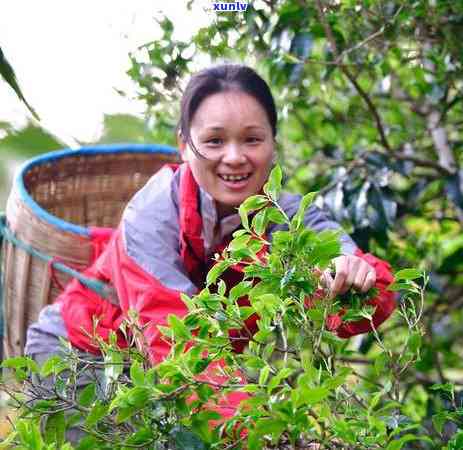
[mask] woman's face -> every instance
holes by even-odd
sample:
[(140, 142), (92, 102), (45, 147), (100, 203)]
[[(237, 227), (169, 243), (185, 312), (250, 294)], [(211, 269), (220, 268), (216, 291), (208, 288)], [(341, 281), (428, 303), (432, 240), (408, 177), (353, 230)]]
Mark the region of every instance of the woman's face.
[(179, 146), (183, 161), (189, 162), (195, 181), (215, 199), (219, 218), (236, 212), (236, 208), (248, 197), (259, 193), (267, 179), (273, 162), (275, 151), (272, 130), (265, 110), (251, 95), (238, 91), (229, 91), (211, 95), (202, 101), (192, 119), (190, 130), (191, 138), (195, 147), (207, 160), (196, 156), (188, 144), (180, 139)]

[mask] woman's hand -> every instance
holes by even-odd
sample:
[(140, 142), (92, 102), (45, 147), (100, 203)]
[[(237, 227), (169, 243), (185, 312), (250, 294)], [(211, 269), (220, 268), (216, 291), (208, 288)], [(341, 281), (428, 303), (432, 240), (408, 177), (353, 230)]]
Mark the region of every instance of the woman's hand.
[(331, 296), (335, 296), (346, 292), (351, 288), (363, 293), (365, 293), (375, 285), (376, 281), (376, 273), (374, 268), (361, 258), (353, 255), (343, 255), (333, 259), (336, 271), (334, 279), (331, 276), (327, 271), (324, 274), (324, 279), (330, 291)]

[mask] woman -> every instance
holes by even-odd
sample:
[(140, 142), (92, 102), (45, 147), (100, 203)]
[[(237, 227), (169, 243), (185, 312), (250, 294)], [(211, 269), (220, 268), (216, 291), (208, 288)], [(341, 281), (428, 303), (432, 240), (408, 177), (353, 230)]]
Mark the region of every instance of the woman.
[[(161, 362), (169, 352), (169, 344), (163, 339), (157, 327), (166, 325), (169, 313), (184, 316), (188, 310), (180, 297), (181, 292), (191, 295), (201, 289), (216, 249), (223, 247), (241, 223), (235, 209), (247, 198), (260, 192), (275, 160), (275, 144), (277, 117), (274, 101), (267, 85), (251, 68), (238, 65), (222, 65), (202, 71), (192, 77), (183, 95), (178, 130), (178, 145), (184, 163), (178, 167), (170, 165), (157, 172), (128, 204), (120, 224), (103, 253), (86, 273), (111, 283), (115, 292), (113, 300), (102, 299), (75, 280), (70, 283), (55, 305), (47, 307), (29, 330), (26, 352), (40, 361), (59, 350), (58, 337), (63, 337), (83, 352), (98, 353), (98, 349), (90, 336), (95, 332), (105, 339), (112, 330), (118, 332), (120, 346), (126, 344), (118, 328), (130, 309), (137, 311), (139, 323), (143, 326), (150, 357), (153, 363)], [(336, 274), (330, 285), (333, 296), (352, 288), (365, 292), (375, 285), (379, 290), (374, 321), (377, 326), (388, 317), (394, 308), (393, 294), (385, 290), (392, 278), (387, 264), (370, 255), (363, 255), (349, 237), (343, 233), (341, 239), (343, 255), (334, 259)], [(339, 228), (338, 224), (332, 221), (318, 208), (310, 207), (305, 216), (305, 224), (318, 231)], [(342, 324), (337, 330), (338, 336), (347, 337), (369, 330), (370, 325), (366, 320), (352, 324)], [(284, 193), (279, 201), (289, 217), (296, 213), (300, 200), (300, 196)], [(236, 275), (231, 268), (228, 277), (230, 284), (237, 281)], [(267, 230), (269, 240), (279, 227), (275, 225)], [(235, 349), (240, 352), (246, 344), (245, 338)], [(248, 326), (253, 331), (257, 330), (255, 321)]]

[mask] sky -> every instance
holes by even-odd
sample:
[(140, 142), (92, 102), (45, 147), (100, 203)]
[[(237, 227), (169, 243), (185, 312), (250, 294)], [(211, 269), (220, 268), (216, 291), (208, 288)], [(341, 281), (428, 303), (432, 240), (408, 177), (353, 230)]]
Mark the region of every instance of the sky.
[[(125, 72), (130, 68), (128, 54), (139, 46), (156, 38), (160, 33), (154, 18), (160, 10), (176, 23), (174, 38), (187, 39), (195, 29), (206, 24), (210, 19), (211, 12), (206, 13), (197, 0), (194, 11), (186, 11), (186, 0), (15, 0), (0, 0), (0, 45), (6, 57), (14, 68), (24, 95), (39, 114), (45, 127), (65, 142), (72, 144), (74, 138), (88, 142), (97, 139), (102, 130), (103, 113), (119, 113), (142, 114), (144, 105), (133, 99), (135, 87)], [(25, 124), (29, 113), (5, 82), (0, 82), (0, 121), (7, 121), (17, 126)], [(123, 90), (129, 94), (129, 98), (121, 97), (115, 89)], [(210, 0), (203, 0), (204, 5)]]

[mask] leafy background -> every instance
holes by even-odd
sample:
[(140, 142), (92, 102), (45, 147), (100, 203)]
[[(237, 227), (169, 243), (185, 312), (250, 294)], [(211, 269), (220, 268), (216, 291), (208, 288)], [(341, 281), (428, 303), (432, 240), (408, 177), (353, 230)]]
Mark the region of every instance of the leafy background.
[[(99, 142), (129, 141), (174, 144), (174, 133), (181, 91), (190, 73), (213, 62), (240, 61), (255, 67), (268, 81), (276, 98), (280, 116), (278, 144), (287, 189), (303, 193), (319, 189), (323, 195), (319, 199), (346, 228), (362, 248), (388, 260), (396, 267), (417, 267), (431, 274), (424, 314), (424, 348), (407, 381), (414, 401), (422, 403), (422, 415), (431, 414), (440, 394), (430, 389), (433, 384), (453, 381), (457, 387), (456, 397), (461, 408), (462, 361), (463, 249), (462, 91), (463, 83), (463, 3), (449, 0), (390, 1), (386, 0), (293, 0), (261, 1), (251, 1), (245, 13), (211, 13), (211, 25), (201, 29), (187, 43), (173, 38), (174, 23), (166, 17), (159, 20), (163, 37), (132, 51), (129, 74), (138, 86), (139, 98), (146, 103), (146, 119), (119, 115), (105, 117), (105, 130)], [(31, 123), (21, 130), (15, 130), (7, 123), (0, 123), (6, 135), (0, 142), (0, 152), (7, 151), (22, 156), (30, 156), (62, 146), (53, 136)], [(359, 341), (360, 350), (367, 354), (372, 343), (368, 336)], [(393, 324), (383, 330), (384, 334), (401, 331)], [(204, 2), (189, 0), (191, 8), (204, 6)], [(5, 79), (5, 64), (2, 59), (2, 74)]]

